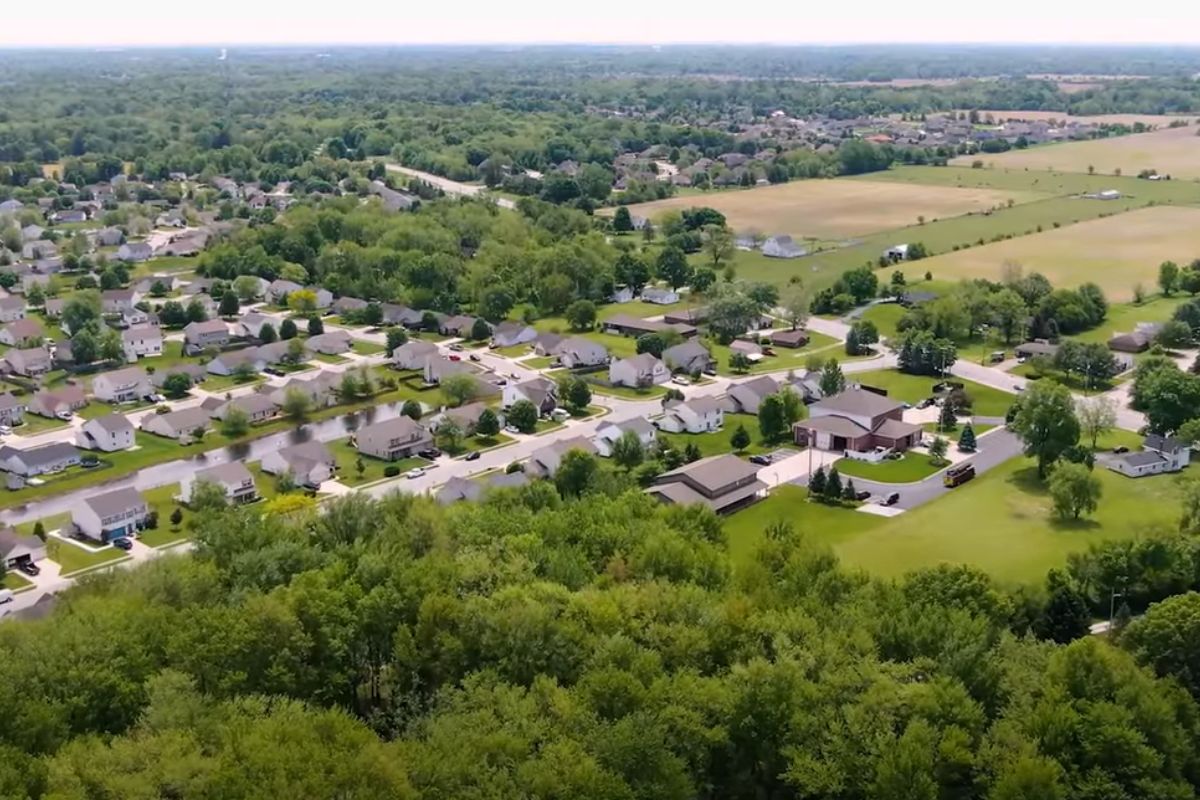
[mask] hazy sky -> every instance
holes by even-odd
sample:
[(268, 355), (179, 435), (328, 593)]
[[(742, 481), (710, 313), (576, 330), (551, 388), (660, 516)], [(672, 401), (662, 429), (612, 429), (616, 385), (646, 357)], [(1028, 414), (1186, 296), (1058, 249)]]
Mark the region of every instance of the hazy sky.
[[(837, 3), (766, 0), (751, 4), (629, 0), (455, 0), (440, 3), (427, 0), (360, 0), (346, 4), (304, 0), (206, 0), (202, 3), (169, 3), (158, 0), (59, 0), (50, 4), (7, 0), (0, 16), (0, 46), (233, 44), (242, 43), (479, 43), (579, 42), (632, 43), (719, 42), (830, 43), (865, 42), (927, 42), (1200, 43), (1200, 4), (1192, 0), (1141, 0), (1135, 4), (1089, 0), (1010, 0), (1000, 3), (974, 3), (961, 0), (925, 0), (912, 4), (883, 0)], [(335, 17), (344, 8), (346, 19)]]

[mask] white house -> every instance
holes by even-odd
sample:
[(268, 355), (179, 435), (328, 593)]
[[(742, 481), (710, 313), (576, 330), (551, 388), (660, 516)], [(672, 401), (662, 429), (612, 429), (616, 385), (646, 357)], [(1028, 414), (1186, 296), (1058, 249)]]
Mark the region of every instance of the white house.
[(436, 344), (426, 341), (412, 340), (394, 349), (392, 356), (392, 364), (396, 369), (411, 370), (423, 370), (428, 359), (437, 356), (438, 350)]
[(661, 305), (671, 305), (679, 302), (680, 298), (679, 294), (675, 291), (670, 289), (655, 287), (646, 287), (641, 294), (641, 299), (646, 302)]
[(98, 374), (92, 381), (92, 394), (101, 401), (112, 403), (122, 403), (135, 402), (153, 393), (150, 381), (144, 370), (136, 367), (122, 369)]
[(696, 340), (689, 340), (663, 350), (662, 360), (670, 370), (690, 373), (702, 372), (707, 369), (714, 363), (710, 353), (706, 347)]
[(325, 444), (315, 441), (305, 443), (283, 448), (268, 454), (262, 460), (260, 466), (264, 473), (276, 475), (290, 474), (298, 484), (310, 487), (319, 487), (321, 483), (331, 478), (336, 470), (336, 460)]
[(596, 434), (591, 440), (598, 454), (604, 457), (611, 456), (613, 444), (626, 433), (631, 431), (636, 434), (643, 447), (649, 447), (656, 441), (656, 429), (649, 421), (641, 417), (636, 417), (620, 423), (604, 422), (597, 428)]
[(229, 343), (230, 335), (228, 325), (220, 319), (211, 319), (201, 322), (191, 322), (184, 328), (185, 342), (189, 347), (196, 349), (203, 349), (210, 346), (221, 347)]
[(106, 452), (115, 452), (133, 447), (135, 442), (135, 428), (124, 414), (113, 413), (88, 420), (82, 425), (76, 438), (78, 447)]
[(132, 535), (143, 528), (149, 514), (149, 507), (144, 498), (135, 488), (124, 488), (86, 498), (72, 508), (72, 521), (82, 534), (95, 541), (108, 542), (116, 538)]
[(0, 447), (0, 469), (24, 477), (30, 477), (57, 472), (80, 463), (80, 455), (76, 448), (66, 442), (55, 442), (41, 446), (25, 449), (19, 449), (5, 445)]
[(1181, 471), (1190, 464), (1191, 447), (1180, 439), (1151, 434), (1145, 437), (1142, 451), (1126, 453), (1109, 459), (1105, 462), (1109, 469), (1130, 477), (1140, 477), (1157, 474)]
[(659, 429), (674, 433), (689, 433), (693, 434), (718, 431), (723, 426), (724, 412), (720, 401), (713, 397), (700, 397), (669, 405), (658, 422)]
[(148, 325), (129, 327), (121, 332), (126, 361), (135, 362), (142, 357), (160, 356), (163, 352), (163, 338), (160, 328)]
[(258, 497), (254, 477), (241, 461), (232, 461), (195, 472), (183, 478), (180, 485), (180, 497), (186, 502), (190, 502), (196, 485), (203, 482), (211, 483), (221, 488), (224, 492), (226, 500), (230, 505), (238, 505), (254, 501)]
[(561, 341), (552, 348), (552, 353), (557, 356), (561, 364), (568, 369), (602, 365), (608, 361), (609, 355), (607, 349), (601, 344), (585, 337), (575, 336)]
[(132, 311), (141, 298), (133, 288), (128, 289), (117, 289), (102, 291), (101, 296), (102, 310), (104, 314), (117, 315)]
[(425, 428), (408, 417), (402, 415), (391, 419), (362, 427), (355, 433), (355, 444), (359, 453), (380, 459), (390, 461), (407, 457), (432, 445), (432, 439)]
[(0, 567), (11, 568), (18, 567), (23, 564), (35, 563), (46, 558), (47, 553), (45, 544), (38, 538), (34, 536), (23, 536), (19, 534), (11, 527), (0, 529)]
[(644, 353), (612, 362), (609, 368), (609, 382), (614, 385), (618, 385), (633, 388), (646, 387), (664, 383), (670, 380), (671, 375), (670, 371), (663, 362), (650, 353)]
[(547, 378), (538, 377), (522, 382), (512, 382), (505, 385), (502, 394), (502, 407), (507, 409), (517, 402), (525, 400), (533, 404), (540, 414), (547, 414), (557, 406), (557, 383)]

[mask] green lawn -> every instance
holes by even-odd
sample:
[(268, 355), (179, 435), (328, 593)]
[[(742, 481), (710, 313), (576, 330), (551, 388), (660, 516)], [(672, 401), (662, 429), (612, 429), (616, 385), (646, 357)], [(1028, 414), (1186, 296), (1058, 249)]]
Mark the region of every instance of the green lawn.
[(364, 470), (360, 477), (356, 467), (360, 455), (347, 438), (326, 443), (337, 462), (338, 468), (337, 479), (346, 486), (355, 487), (385, 478), (384, 471), (388, 466), (395, 466), (401, 474), (412, 468), (428, 466), (430, 462), (420, 458), (409, 458), (388, 462), (368, 456), (361, 456)]
[[(936, 423), (924, 423), (923, 427), (930, 437), (939, 436), (948, 440), (957, 443), (966, 424), (965, 422), (960, 422), (958, 426), (952, 431), (948, 432), (938, 431)], [(998, 426), (987, 424), (974, 424), (972, 426), (977, 438), (984, 433)]]
[(753, 415), (726, 413), (723, 430), (710, 433), (691, 434), (685, 433), (679, 434), (659, 433), (657, 437), (659, 441), (681, 451), (689, 444), (695, 444), (699, 449), (702, 457), (734, 453), (730, 440), (739, 425), (744, 425), (753, 443), (739, 455), (746, 456), (767, 453), (790, 443), (786, 440), (780, 443), (768, 444), (762, 441), (759, 431), (757, 417)]
[(163, 353), (158, 356), (149, 357), (139, 360), (139, 365), (147, 369), (152, 368), (157, 372), (169, 372), (173, 369), (186, 364), (198, 364), (202, 361), (199, 357), (187, 356), (183, 355), (183, 341), (167, 340), (163, 342)]
[(312, 359), (323, 363), (332, 364), (343, 364), (351, 360), (341, 355), (334, 355), (322, 353), (314, 353)]
[(25, 413), (22, 424), (13, 429), (15, 434), (22, 436), (29, 436), (60, 429), (69, 425), (66, 421), (56, 418), (49, 418), (31, 413)]
[(546, 356), (548, 357), (536, 357), (525, 360), (521, 362), (522, 365), (531, 369), (544, 369), (550, 366), (554, 360), (552, 357)]
[(44, 531), (47, 532), (58, 530), (70, 522), (71, 517), (70, 513), (65, 512), (45, 517), (40, 520), (33, 520), (17, 525), (16, 530), (22, 535), (30, 536), (34, 535), (34, 531), (37, 521), (42, 522)]
[(1109, 306), (1105, 320), (1098, 326), (1086, 332), (1070, 337), (1085, 342), (1098, 342), (1103, 343), (1117, 333), (1126, 333), (1132, 331), (1138, 322), (1164, 322), (1170, 319), (1175, 309), (1190, 297), (1180, 292), (1169, 299), (1155, 294), (1139, 305), (1128, 303), (1116, 303)]
[(369, 341), (361, 339), (353, 339), (351, 346), (352, 352), (359, 355), (367, 356), (379, 354), (385, 352), (386, 348), (382, 345)]
[(644, 400), (662, 397), (666, 392), (667, 386), (659, 385), (644, 388), (633, 388), (622, 386), (615, 386), (601, 385), (588, 382), (594, 394), (614, 396), (634, 400)]
[(883, 518), (858, 512), (845, 507), (836, 507), (807, 502), (807, 489), (790, 484), (785, 484), (773, 490), (768, 498), (727, 518), (724, 526), (727, 533), (731, 558), (735, 568), (744, 567), (750, 560), (754, 551), (762, 541), (765, 529), (774, 522), (786, 521), (821, 544), (835, 547), (839, 544), (872, 531), (888, 521)]
[(488, 437), (475, 436), (466, 438), (461, 449), (454, 451), (445, 451), (451, 455), (456, 457), (472, 452), (489, 450), (512, 443), (514, 439), (504, 433), (499, 433), (494, 436)]
[(186, 508), (182, 508), (183, 517), (178, 530), (170, 523), (170, 516), (179, 505), (174, 499), (180, 490), (180, 484), (174, 483), (149, 490), (142, 493), (148, 505), (158, 513), (158, 528), (151, 530), (146, 530), (138, 535), (140, 541), (150, 547), (160, 547), (185, 540), (190, 537), (187, 525), (193, 512)]
[(875, 464), (848, 458), (840, 459), (833, 465), (843, 477), (861, 478), (886, 483), (912, 483), (920, 481), (946, 467), (947, 464), (935, 465), (928, 456), (917, 453), (906, 453), (899, 459), (886, 459), (879, 463)]
[(780, 371), (787, 369), (803, 370), (810, 356), (817, 354), (824, 356), (845, 357), (844, 349), (835, 338), (811, 330), (808, 344), (800, 348), (772, 347), (775, 356), (765, 356), (744, 373), (736, 373), (728, 367), (732, 351), (729, 346), (720, 344), (715, 339), (707, 338), (702, 341), (716, 361), (718, 374), (725, 376), (749, 375)]
[[(887, 389), (889, 398), (914, 403), (932, 395), (932, 386), (940, 380), (931, 377), (911, 375), (888, 369), (856, 373), (851, 376), (854, 381), (877, 388)], [(1004, 416), (1015, 396), (974, 382), (951, 376), (950, 380), (963, 383), (965, 389), (972, 399), (973, 403), (972, 414), (983, 416)]]
[(534, 432), (535, 435), (549, 432), (564, 427), (563, 423), (553, 419), (546, 418), (538, 419)]
[[(597, 308), (597, 320), (603, 321), (619, 314), (623, 314), (639, 318), (646, 318), (662, 316), (671, 311), (689, 308), (689, 303), (683, 302), (667, 305), (654, 304), (639, 300), (635, 300), (627, 303), (616, 303), (603, 305)], [(702, 305), (702, 303), (692, 303), (691, 306)]]
[(114, 412), (127, 413), (155, 405), (154, 403), (142, 401), (134, 403), (115, 405), (97, 401), (93, 401), (75, 413), (83, 419), (91, 419), (107, 415)]
[(529, 343), (523, 343), (504, 347), (491, 349), (489, 352), (509, 358), (518, 358), (531, 352)]
[(128, 558), (125, 552), (110, 546), (105, 546), (93, 552), (66, 541), (62, 541), (51, 539), (48, 545), (48, 558), (61, 566), (62, 575), (66, 576), (75, 573), (95, 568), (102, 565), (124, 560)]
[(4, 573), (2, 580), (0, 580), (0, 588), (7, 589), (17, 592), (31, 588), (33, 584), (19, 573), (14, 571), (9, 571)]
[(248, 386), (257, 384), (266, 381), (265, 375), (257, 374), (243, 381), (236, 375), (223, 376), (219, 375), (209, 375), (203, 384), (204, 389), (212, 393), (220, 393), (241, 386)]
[(906, 308), (897, 303), (887, 303), (872, 306), (863, 312), (861, 319), (875, 324), (881, 338), (890, 339), (897, 336), (897, 325), (907, 312)]

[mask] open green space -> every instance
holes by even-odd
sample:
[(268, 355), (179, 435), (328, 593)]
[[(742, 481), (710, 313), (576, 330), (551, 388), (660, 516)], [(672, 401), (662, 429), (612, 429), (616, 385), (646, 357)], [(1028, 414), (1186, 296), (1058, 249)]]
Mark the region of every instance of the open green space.
[[(890, 369), (856, 373), (851, 376), (852, 380), (872, 387), (886, 389), (890, 398), (914, 404), (920, 400), (933, 395), (932, 386), (942, 380), (926, 376), (911, 375)], [(973, 401), (972, 414), (980, 416), (1004, 416), (1015, 396), (953, 375), (947, 379), (964, 384), (964, 389)]]
[(126, 559), (128, 558), (125, 552), (111, 546), (105, 546), (93, 551), (67, 541), (51, 538), (48, 543), (48, 558), (59, 565), (63, 576), (69, 575)]
[(807, 502), (807, 489), (791, 484), (784, 484), (772, 490), (768, 498), (728, 517), (724, 523), (731, 557), (735, 569), (746, 565), (762, 542), (767, 527), (778, 522), (788, 522), (796, 529), (820, 543), (836, 549), (839, 544), (865, 534), (887, 523), (885, 518), (854, 511), (848, 508)]
[[(982, 188), (1015, 191), (1031, 191), (1057, 196), (1077, 195), (1115, 189), (1138, 200), (1162, 203), (1200, 203), (1200, 189), (1193, 184), (1174, 181), (1149, 182), (1132, 176), (1088, 175), (1086, 171), (1069, 172), (1012, 168), (994, 168), (974, 169), (969, 166), (899, 166), (886, 171), (851, 177), (845, 180), (859, 180), (899, 182), (921, 185), (937, 185), (964, 188)], [(981, 155), (973, 157), (987, 161), (991, 156)]]
[(597, 320), (603, 321), (619, 314), (628, 315), (637, 318), (648, 318), (659, 317), (671, 311), (684, 309), (690, 306), (696, 306), (702, 304), (681, 302), (667, 305), (655, 304), (640, 300), (634, 300), (627, 303), (613, 303), (602, 305), (597, 308)]
[(553, 363), (554, 359), (548, 356), (546, 357), (536, 357), (524, 360), (521, 364), (531, 369), (544, 369), (548, 367)]
[(346, 356), (330, 354), (320, 353), (316, 353), (311, 357), (316, 361), (333, 365), (346, 363), (350, 360)]
[(698, 448), (702, 457), (732, 453), (734, 449), (730, 440), (739, 425), (744, 425), (753, 443), (738, 455), (746, 456), (769, 453), (781, 446), (791, 445), (786, 439), (776, 443), (767, 443), (762, 440), (759, 430), (757, 417), (753, 415), (728, 413), (724, 417), (724, 425), (722, 430), (714, 432), (694, 434), (684, 433), (679, 434), (657, 433), (658, 441), (680, 451), (692, 444)]
[[(938, 431), (936, 423), (924, 423), (923, 427), (928, 434), (926, 442), (935, 436), (939, 436), (951, 442), (957, 443), (966, 425), (965, 421), (959, 423), (953, 431)], [(973, 424), (972, 427), (977, 438), (984, 433), (999, 426), (988, 424)]]
[(1103, 322), (1094, 328), (1079, 334), (1068, 337), (1085, 342), (1098, 342), (1103, 343), (1117, 333), (1127, 333), (1133, 331), (1139, 322), (1160, 323), (1169, 320), (1177, 307), (1191, 298), (1182, 292), (1168, 298), (1158, 294), (1150, 296), (1140, 304), (1130, 302), (1110, 304)]
[(13, 429), (15, 434), (22, 436), (29, 436), (60, 429), (69, 425), (66, 421), (56, 418), (49, 418), (28, 412), (23, 415), (23, 423)]
[(898, 459), (885, 459), (877, 464), (848, 458), (840, 459), (833, 465), (843, 477), (861, 478), (886, 483), (912, 483), (920, 481), (945, 468), (947, 464), (935, 464), (929, 456), (918, 453), (908, 452)]
[(31, 588), (33, 584), (19, 573), (12, 570), (5, 572), (0, 582), (0, 588), (7, 589), (18, 592)]
[[(402, 474), (412, 468), (429, 466), (429, 461), (416, 457), (401, 459), (390, 462), (368, 456), (360, 456), (348, 437), (326, 443), (337, 462), (337, 480), (347, 486), (355, 487), (386, 478), (384, 471), (388, 466), (394, 466), (399, 470), (398, 474)], [(358, 473), (357, 464), (361, 458), (363, 473)]]
[(515, 440), (510, 436), (504, 433), (499, 433), (493, 436), (473, 436), (464, 438), (461, 449), (445, 451), (452, 456), (460, 456), (472, 452), (489, 450), (510, 444)]
[(727, 345), (721, 344), (711, 338), (707, 338), (702, 342), (709, 350), (716, 362), (718, 374), (726, 376), (750, 375), (781, 371), (787, 369), (803, 370), (809, 357), (815, 354), (844, 358), (845, 354), (839, 342), (832, 337), (815, 331), (809, 331), (810, 340), (804, 347), (798, 348), (772, 347), (775, 356), (766, 356), (751, 365), (745, 373), (734, 372), (729, 365), (733, 350)]
[(377, 343), (361, 339), (352, 339), (351, 350), (356, 354), (364, 356), (369, 356), (384, 353), (386, 349), (384, 346)]
[(641, 388), (635, 388), (613, 385), (603, 385), (589, 381), (589, 385), (594, 394), (611, 396), (634, 400), (647, 400), (661, 397), (667, 392), (667, 385), (658, 385)]
[(897, 325), (907, 312), (906, 308), (897, 303), (884, 303), (871, 306), (864, 311), (860, 318), (865, 321), (870, 321), (875, 325), (881, 339), (894, 339), (898, 334)]

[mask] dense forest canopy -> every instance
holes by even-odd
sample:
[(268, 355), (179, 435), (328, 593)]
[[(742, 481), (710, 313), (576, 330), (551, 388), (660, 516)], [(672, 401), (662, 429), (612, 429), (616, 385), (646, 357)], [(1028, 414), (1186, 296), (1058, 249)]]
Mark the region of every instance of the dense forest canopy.
[[(7, 797), (240, 798), (273, 795), (362, 798), (947, 798), (1185, 798), (1200, 784), (1200, 708), (1178, 683), (1154, 678), (1121, 649), (1094, 638), (1061, 645), (1031, 637), (1030, 603), (967, 568), (941, 567), (889, 584), (845, 571), (811, 534), (773, 524), (751, 566), (734, 575), (729, 568), (721, 522), (707, 510), (662, 507), (613, 476), (598, 476), (579, 499), (562, 500), (549, 482), (449, 508), (400, 494), (380, 502), (357, 496), (334, 502), (323, 515), (264, 516), (254, 509), (197, 514), (196, 553), (97, 578), (68, 597), (49, 621), (0, 627), (0, 794)], [(1141, 658), (1156, 664), (1171, 650), (1160, 629), (1169, 619), (1129, 632)]]

